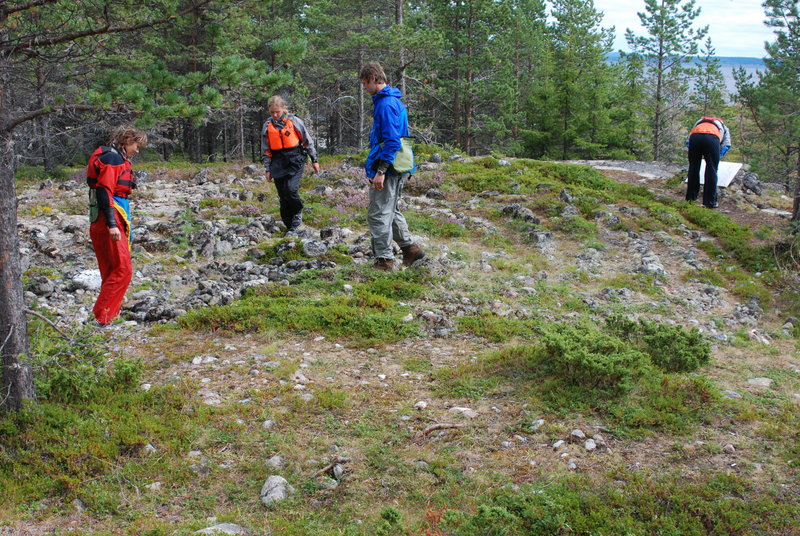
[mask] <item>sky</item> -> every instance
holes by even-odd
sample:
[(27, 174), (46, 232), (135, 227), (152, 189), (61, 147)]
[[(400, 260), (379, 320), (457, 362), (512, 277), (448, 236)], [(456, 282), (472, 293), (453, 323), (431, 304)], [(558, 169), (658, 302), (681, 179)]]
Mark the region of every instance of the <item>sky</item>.
[[(709, 34), (718, 57), (748, 57), (761, 58), (765, 57), (764, 42), (774, 40), (774, 30), (764, 25), (765, 15), (760, 0), (696, 0), (695, 5), (701, 8), (701, 13), (695, 21), (695, 27), (709, 26)], [(614, 50), (628, 50), (624, 35), (628, 27), (637, 35), (644, 35), (645, 31), (641, 24), (637, 13), (646, 11), (644, 0), (594, 0), (595, 8), (604, 13), (602, 27), (616, 26)]]

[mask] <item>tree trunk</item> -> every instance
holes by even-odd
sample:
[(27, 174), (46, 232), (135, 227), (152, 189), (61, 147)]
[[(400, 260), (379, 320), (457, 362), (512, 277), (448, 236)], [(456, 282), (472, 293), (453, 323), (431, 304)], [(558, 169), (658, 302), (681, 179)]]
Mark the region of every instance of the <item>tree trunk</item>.
[[(398, 71), (398, 81), (397, 86), (404, 97), (406, 94), (405, 63), (405, 48), (401, 46), (399, 54), (400, 67)], [(404, 4), (404, 0), (395, 0), (395, 10), (396, 26), (403, 26)]]
[[(54, 174), (57, 170), (57, 166), (53, 157), (53, 152), (51, 151), (50, 120), (49, 115), (43, 115), (37, 119), (37, 125), (40, 130), (40, 143), (43, 165), (45, 173)], [(46, 77), (41, 64), (36, 67), (37, 85), (37, 99), (36, 106), (41, 109), (45, 107), (45, 91)]]
[[(365, 95), (363, 87), (359, 80), (358, 87), (358, 110), (359, 122), (358, 137), (357, 141), (359, 150), (364, 149), (364, 132), (366, 121), (366, 112), (364, 102)], [(363, 48), (359, 51), (359, 64), (358, 68), (360, 73), (364, 65), (364, 53)]]
[(15, 411), (21, 409), (26, 399), (35, 399), (33, 380), (29, 365), (24, 364), (19, 361), (20, 356), (28, 352), (27, 326), (24, 310), (23, 290), (17, 228), (17, 201), (15, 185), (15, 159), (12, 134), (8, 127), (8, 104), (11, 102), (8, 57), (0, 51), (0, 353), (3, 365), (3, 388), (0, 394), (0, 407), (5, 411)]
[(797, 152), (798, 156), (797, 169), (797, 175), (795, 187), (792, 216), (790, 221), (800, 221), (800, 146), (794, 148)]

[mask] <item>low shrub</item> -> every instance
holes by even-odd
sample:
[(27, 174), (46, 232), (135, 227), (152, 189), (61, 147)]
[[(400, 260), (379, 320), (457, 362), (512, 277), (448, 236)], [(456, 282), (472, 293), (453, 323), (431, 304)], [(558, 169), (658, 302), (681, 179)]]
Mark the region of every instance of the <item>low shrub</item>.
[(641, 319), (637, 322), (633, 321), (621, 316), (614, 316), (606, 319), (606, 329), (614, 335), (630, 342), (647, 354), (655, 365), (667, 372), (692, 372), (709, 362), (711, 355), (711, 349), (710, 345), (696, 328), (687, 330), (679, 326), (672, 326), (660, 324)]
[(541, 374), (550, 375), (567, 384), (590, 390), (598, 390), (611, 395), (621, 395), (633, 389), (636, 380), (648, 371), (649, 363), (646, 355), (626, 342), (589, 326), (560, 324), (546, 327), (541, 337), (539, 350), (533, 354), (529, 365)]

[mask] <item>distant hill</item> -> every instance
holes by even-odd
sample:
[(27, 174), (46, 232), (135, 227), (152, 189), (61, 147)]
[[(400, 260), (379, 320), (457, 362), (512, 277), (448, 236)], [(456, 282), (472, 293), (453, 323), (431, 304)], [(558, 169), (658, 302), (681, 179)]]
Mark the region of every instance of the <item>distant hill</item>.
[[(717, 57), (720, 61), (720, 68), (725, 79), (726, 89), (729, 94), (734, 94), (736, 90), (733, 73), (736, 68), (743, 68), (749, 74), (756, 76), (756, 72), (765, 68), (763, 58), (741, 57)], [(619, 52), (613, 52), (608, 55), (608, 63), (616, 63), (619, 59)]]

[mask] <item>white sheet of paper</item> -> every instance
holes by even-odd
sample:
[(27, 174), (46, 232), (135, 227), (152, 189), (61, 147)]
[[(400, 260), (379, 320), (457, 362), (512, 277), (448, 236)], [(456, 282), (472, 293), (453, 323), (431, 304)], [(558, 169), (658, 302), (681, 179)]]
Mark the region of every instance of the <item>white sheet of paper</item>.
[[(724, 188), (728, 187), (739, 170), (743, 165), (742, 163), (728, 162), (720, 162), (718, 169), (718, 188)], [(700, 170), (700, 185), (704, 184), (705, 164), (705, 160), (702, 160)]]

